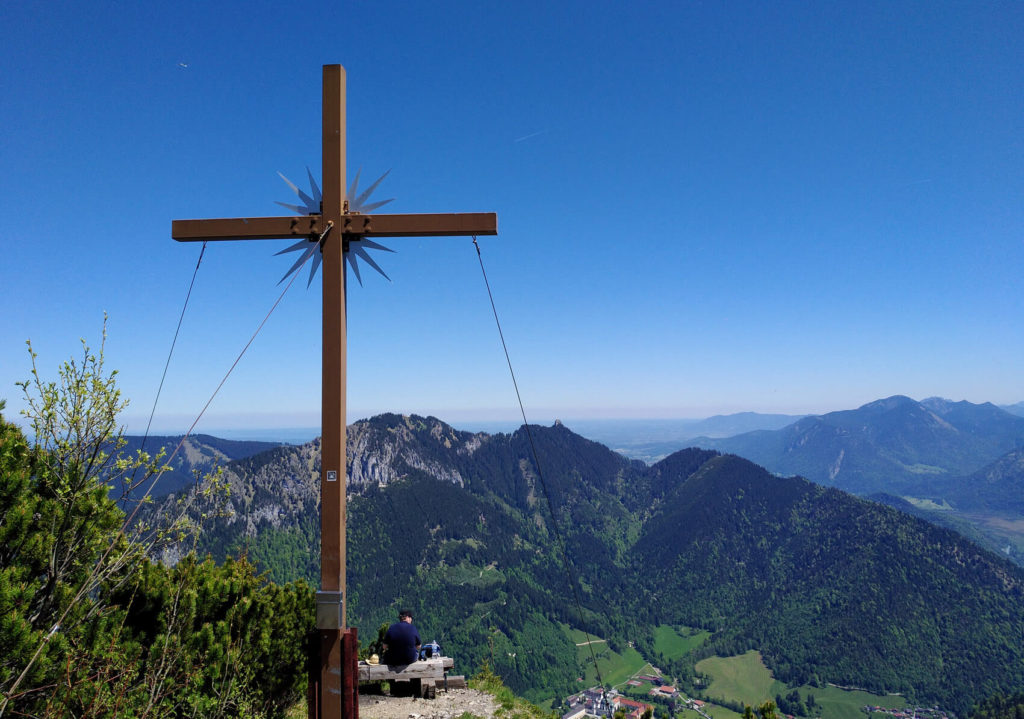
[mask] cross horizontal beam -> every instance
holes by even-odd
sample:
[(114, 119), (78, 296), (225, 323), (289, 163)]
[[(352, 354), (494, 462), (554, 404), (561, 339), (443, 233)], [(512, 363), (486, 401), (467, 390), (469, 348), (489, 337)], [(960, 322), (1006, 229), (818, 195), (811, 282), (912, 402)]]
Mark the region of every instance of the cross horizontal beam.
[(497, 235), (497, 217), (495, 213), (440, 213), (438, 214), (392, 214), (372, 215), (348, 214), (344, 216), (344, 233), (365, 236), (392, 237)]
[[(497, 218), (495, 213), (438, 213), (434, 214), (383, 214), (379, 215), (345, 214), (342, 220), (342, 234), (376, 237), (460, 236), (497, 235)], [(179, 241), (207, 241), (257, 239), (282, 239), (322, 235), (326, 225), (320, 215), (305, 216), (176, 220), (172, 222), (172, 237)]]
[(278, 239), (295, 238), (321, 234), (325, 226), (320, 215), (307, 216), (178, 220), (172, 221), (172, 237), (179, 241), (205, 241), (255, 239)]

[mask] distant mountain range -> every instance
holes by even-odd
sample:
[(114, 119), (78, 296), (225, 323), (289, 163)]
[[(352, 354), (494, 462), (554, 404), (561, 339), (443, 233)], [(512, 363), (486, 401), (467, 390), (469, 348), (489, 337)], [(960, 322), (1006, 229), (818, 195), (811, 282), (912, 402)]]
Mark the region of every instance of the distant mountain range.
[[(567, 626), (582, 628), (624, 650), (628, 641), (653, 658), (655, 625), (703, 627), (712, 637), (692, 655), (657, 658), (662, 667), (687, 681), (699, 657), (760, 649), (778, 679), (792, 684), (825, 682), (902, 692), (961, 711), (982, 698), (1024, 688), (1024, 570), (954, 533), (890, 508), (797, 478), (780, 478), (741, 458), (701, 449), (682, 450), (651, 466), (629, 460), (560, 426), (523, 428), (509, 435), (461, 432), (433, 418), (383, 415), (349, 427), (349, 616), (367, 637), (401, 605), (414, 609), (421, 632), (437, 639), (471, 672), (485, 656), (513, 688), (537, 698), (574, 687), (583, 670)], [(203, 548), (217, 555), (243, 551), (276, 579), (317, 578), (319, 443), (280, 447), (228, 464), (231, 516), (214, 520), (205, 528)], [(857, 418), (910, 416), (940, 430), (970, 426), (971, 408), (931, 408), (901, 397), (866, 406)], [(838, 425), (888, 448), (892, 446), (851, 420), (825, 425), (809, 437)], [(559, 548), (564, 543), (584, 613), (578, 614)], [(534, 462), (530, 444), (536, 446), (541, 466)]]
[(1020, 416), (1024, 416), (1024, 401), (1009, 405), (1001, 405), (1000, 408), (1012, 414)]
[(931, 398), (918, 402), (900, 395), (863, 405), (857, 409), (804, 418), (781, 430), (752, 432), (724, 439), (700, 438), (694, 444), (741, 455), (778, 474), (799, 474), (817, 482), (873, 498), (955, 530), (993, 550), (1002, 552), (1024, 565), (1024, 464), (1020, 458), (1024, 443), (1024, 418), (989, 403), (976, 404)]
[(1024, 448), (1012, 450), (986, 466), (964, 477), (949, 477), (909, 488), (908, 494), (948, 503), (956, 509), (963, 512), (992, 511), (1024, 515)]
[(778, 474), (797, 474), (817, 482), (860, 494), (879, 492), (902, 494), (941, 484), (945, 479), (971, 474), (1009, 452), (1024, 446), (1024, 417), (1013, 415), (989, 403), (977, 404), (932, 398), (919, 402), (904, 396), (894, 396), (864, 405), (857, 409), (806, 417), (780, 430), (761, 430), (723, 439), (703, 438), (696, 440), (697, 445), (743, 456)]
[[(781, 430), (811, 415), (766, 414), (754, 412), (743, 412), (727, 415), (718, 415), (702, 419), (570, 419), (565, 424), (578, 434), (601, 443), (628, 458), (639, 459), (651, 464), (678, 450), (691, 446), (720, 446), (713, 440), (728, 440), (740, 435), (762, 430), (769, 431)], [(967, 402), (954, 402), (940, 398), (929, 398), (920, 403), (941, 415), (951, 406), (988, 407), (992, 405), (973, 405)], [(1024, 418), (1024, 401), (1016, 404), (1000, 406), (1001, 411)], [(721, 442), (723, 451), (735, 451), (745, 457), (746, 445), (735, 449), (726, 449), (730, 442)], [(480, 427), (485, 431), (505, 431), (506, 427)], [(822, 417), (830, 417), (838, 413), (830, 413)], [(981, 426), (983, 434), (988, 428)]]
[(722, 438), (756, 430), (769, 430), (780, 429), (806, 416), (802, 415), (767, 414), (752, 412), (744, 412), (726, 415), (717, 415), (703, 419), (579, 419), (569, 420), (565, 423), (574, 431), (587, 438), (601, 443), (627, 457), (653, 463), (680, 449), (692, 446), (695, 437)]
[[(197, 480), (196, 473), (204, 474), (231, 461), (251, 456), (282, 445), (281, 441), (276, 442), (223, 439), (205, 434), (195, 434), (187, 437), (178, 452), (171, 459), (170, 456), (182, 441), (182, 435), (172, 436), (148, 436), (126, 435), (124, 439), (126, 443), (121, 453), (131, 455), (143, 449), (154, 458), (162, 448), (166, 453), (166, 457), (170, 459), (170, 468), (161, 474), (151, 493), (155, 499), (193, 485)], [(144, 483), (140, 488), (144, 492), (149, 483)], [(119, 488), (114, 488), (115, 496)]]
[[(904, 396), (895, 396), (850, 410), (815, 416), (768, 415), (749, 412), (697, 420), (574, 420), (571, 429), (628, 457), (652, 463), (685, 446), (696, 445), (744, 456), (778, 474), (799, 474), (817, 482), (898, 505), (943, 526), (950, 527), (1024, 565), (1024, 473), (1018, 449), (1024, 445), (1024, 419), (1005, 410), (1024, 409), (1024, 402), (1006, 408), (931, 398), (918, 402)], [(195, 471), (206, 472), (215, 464), (248, 456), (278, 445), (272, 442), (241, 442), (200, 435), (189, 439), (153, 492), (158, 497), (193, 483)], [(146, 447), (175, 447), (181, 437), (151, 437)], [(136, 448), (140, 438), (130, 437), (130, 448)], [(705, 436), (685, 439), (699, 431)]]

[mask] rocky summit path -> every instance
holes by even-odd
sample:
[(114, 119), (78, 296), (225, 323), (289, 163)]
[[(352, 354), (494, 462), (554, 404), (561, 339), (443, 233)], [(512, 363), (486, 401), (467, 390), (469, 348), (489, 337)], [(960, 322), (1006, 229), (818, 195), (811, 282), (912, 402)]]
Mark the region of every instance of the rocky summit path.
[(499, 706), (492, 695), (473, 689), (453, 689), (446, 692), (438, 690), (435, 699), (430, 699), (366, 695), (361, 695), (359, 699), (359, 719), (454, 719), (465, 713), (484, 719), (493, 719)]

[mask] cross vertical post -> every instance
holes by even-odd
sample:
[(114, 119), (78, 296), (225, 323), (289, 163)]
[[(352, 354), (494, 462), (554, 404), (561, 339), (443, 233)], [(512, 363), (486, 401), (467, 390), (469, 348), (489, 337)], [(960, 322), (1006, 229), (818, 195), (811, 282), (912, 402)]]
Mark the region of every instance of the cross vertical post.
[(317, 648), (310, 650), (319, 663), (319, 676), (312, 670), (309, 709), (310, 719), (358, 719), (357, 629), (347, 627), (346, 546), (346, 353), (346, 256), (351, 244), (368, 237), (470, 236), (497, 235), (497, 216), (493, 213), (397, 214), (362, 214), (350, 205), (357, 199), (346, 197), (346, 74), (342, 65), (324, 65), (323, 70), (322, 111), (322, 194), (318, 212), (296, 217), (266, 217), (172, 220), (172, 238), (183, 242), (288, 239), (320, 244), (311, 251), (320, 252), (323, 266), (322, 339), (321, 538), (321, 584), (316, 607)]
[(320, 704), (322, 717), (358, 718), (358, 703), (351, 696), (350, 682), (343, 681), (352, 658), (346, 656), (342, 635), (347, 630), (346, 539), (346, 280), (344, 256), (343, 216), (345, 212), (346, 134), (346, 74), (341, 65), (328, 65), (323, 68), (322, 120), (322, 195), (321, 216), (328, 231), (321, 248), (323, 263), (322, 322), (322, 424), (320, 484), (321, 494), (321, 590), (317, 601), (330, 616), (326, 622), (318, 616), (321, 644)]

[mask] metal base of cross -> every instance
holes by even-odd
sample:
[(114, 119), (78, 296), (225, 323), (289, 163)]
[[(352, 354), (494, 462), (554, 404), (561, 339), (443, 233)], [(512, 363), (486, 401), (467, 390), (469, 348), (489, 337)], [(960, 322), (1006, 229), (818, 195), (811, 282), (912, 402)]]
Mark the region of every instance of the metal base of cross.
[(358, 640), (356, 627), (343, 630), (333, 629), (316, 630), (311, 638), (311, 656), (316, 658), (310, 664), (307, 704), (309, 719), (358, 719), (359, 714), (358, 687)]

